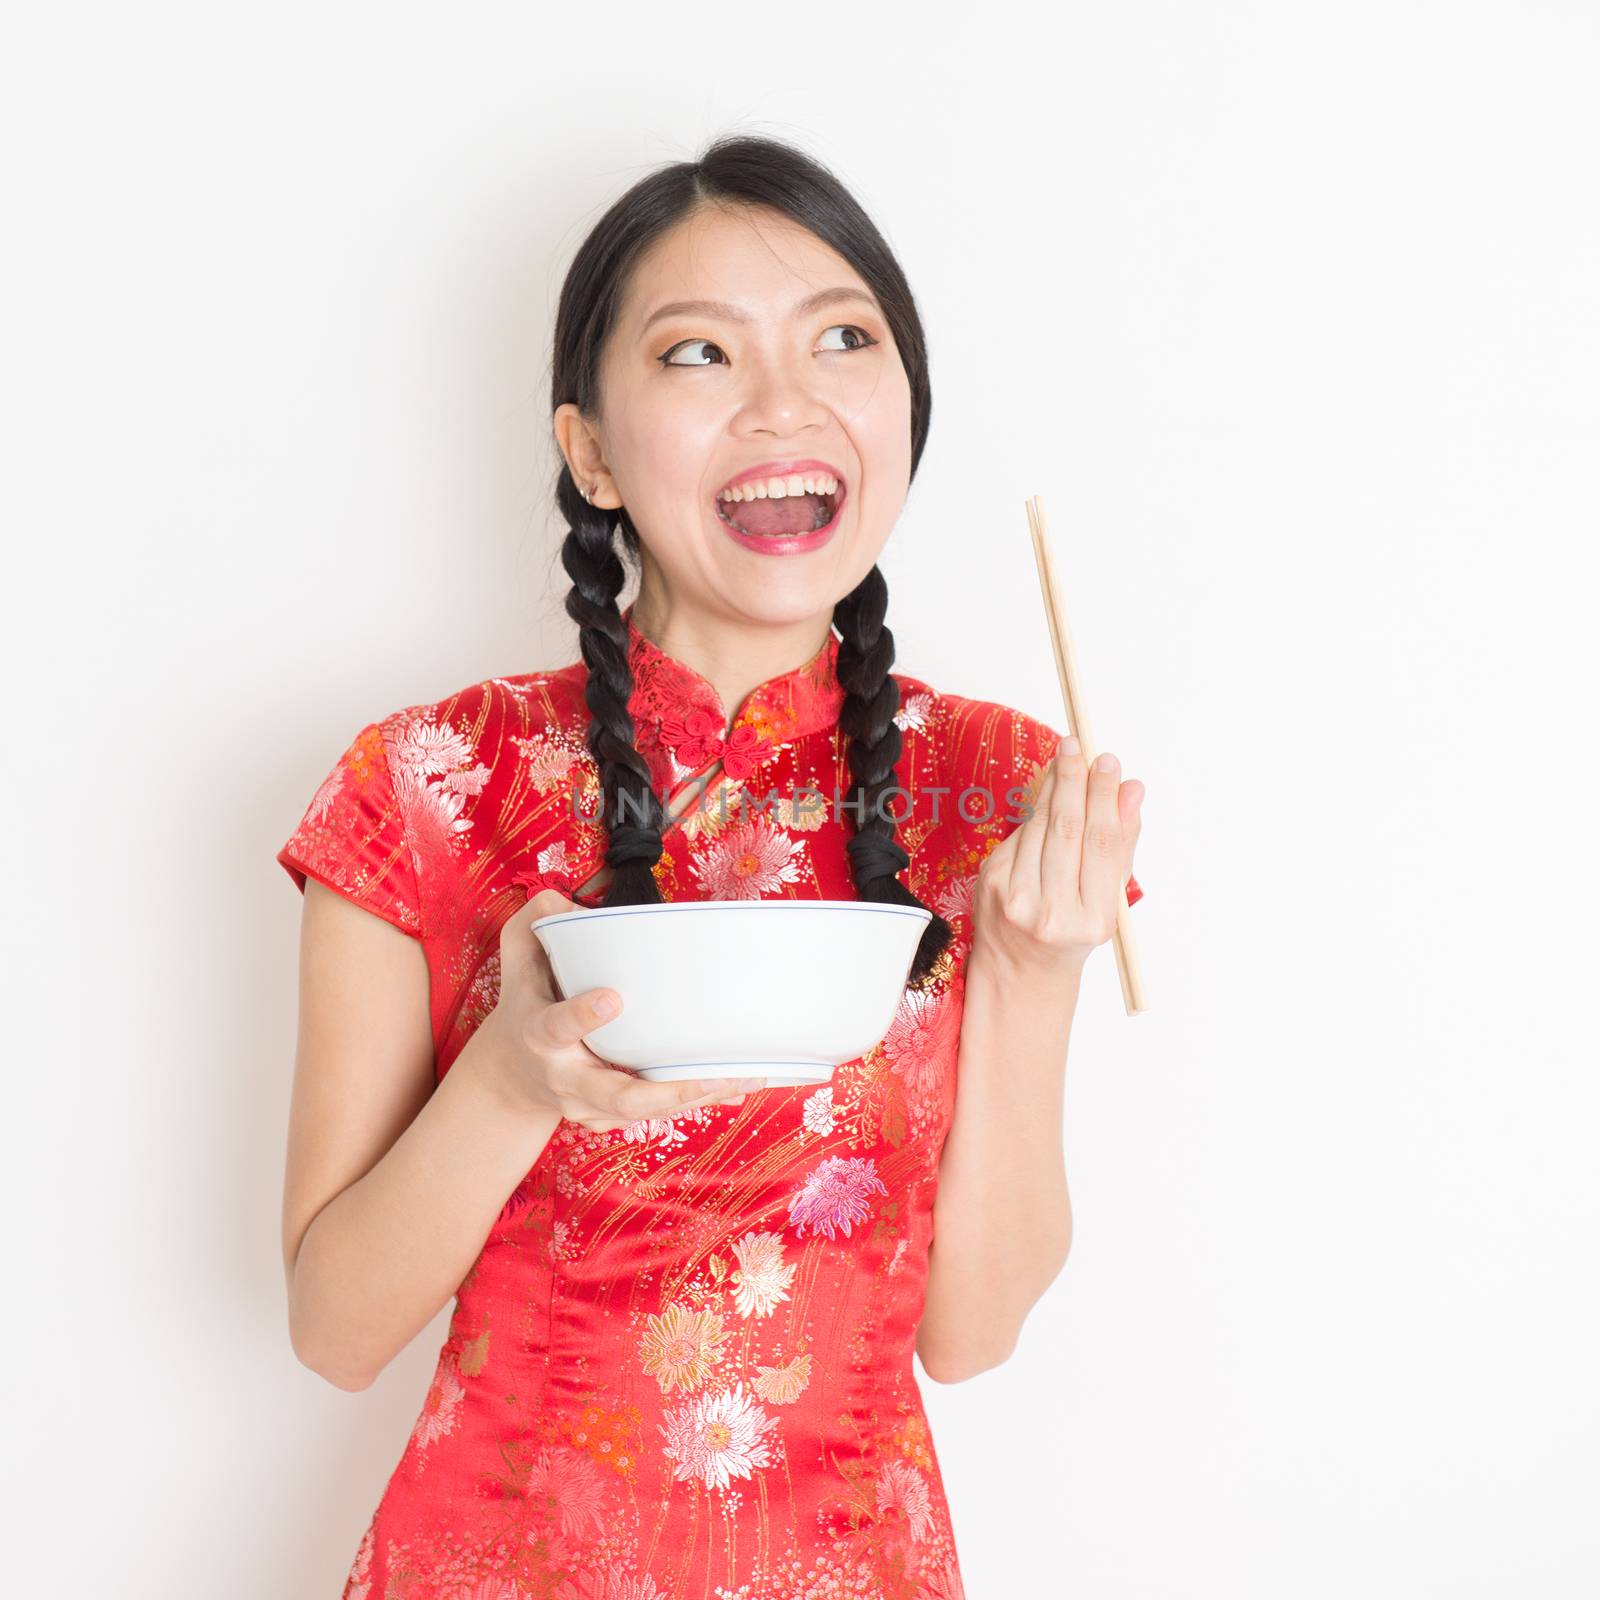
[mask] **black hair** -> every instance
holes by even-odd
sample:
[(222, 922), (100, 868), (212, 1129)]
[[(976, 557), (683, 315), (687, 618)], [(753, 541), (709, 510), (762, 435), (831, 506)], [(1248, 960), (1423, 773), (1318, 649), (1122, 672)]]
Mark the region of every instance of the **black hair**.
[[(884, 313), (909, 380), (911, 401), (911, 470), (913, 478), (929, 432), (931, 402), (924, 331), (905, 275), (877, 228), (838, 178), (809, 154), (772, 138), (733, 133), (716, 138), (695, 161), (674, 162), (645, 176), (613, 203), (585, 238), (568, 269), (559, 298), (552, 355), (552, 409), (572, 402), (586, 418), (598, 416), (600, 364), (632, 269), (653, 241), (706, 206), (761, 208), (784, 214), (835, 250), (868, 283)], [(601, 773), (602, 813), (610, 841), (604, 860), (613, 871), (603, 906), (658, 903), (662, 897), (652, 869), (660, 858), (667, 810), (635, 745), (627, 624), (618, 605), (626, 571), (612, 538), (619, 529), (624, 550), (637, 562), (641, 540), (625, 508), (610, 511), (588, 504), (564, 463), (555, 492), (569, 528), (560, 556), (572, 585), (564, 606), (579, 628), (579, 646), (588, 670), (586, 701), (592, 716), (586, 741)], [(853, 782), (841, 811), (854, 825), (848, 845), (853, 883), (862, 901), (922, 906), (899, 876), (910, 863), (892, 817), (880, 814), (879, 800), (893, 785), (902, 747), (892, 631), (885, 624), (887, 585), (877, 565), (833, 609), (839, 639), (837, 674), (845, 693), (839, 720)], [(935, 912), (919, 944), (908, 979), (920, 985), (950, 943), (951, 925)]]

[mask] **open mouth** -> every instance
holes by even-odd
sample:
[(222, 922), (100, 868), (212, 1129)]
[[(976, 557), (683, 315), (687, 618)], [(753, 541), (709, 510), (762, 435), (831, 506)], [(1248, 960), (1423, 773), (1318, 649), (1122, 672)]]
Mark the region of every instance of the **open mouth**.
[(820, 530), (832, 522), (844, 497), (843, 485), (833, 492), (810, 492), (758, 499), (726, 501), (718, 497), (714, 501), (718, 517), (736, 530), (755, 537), (777, 538), (803, 536)]

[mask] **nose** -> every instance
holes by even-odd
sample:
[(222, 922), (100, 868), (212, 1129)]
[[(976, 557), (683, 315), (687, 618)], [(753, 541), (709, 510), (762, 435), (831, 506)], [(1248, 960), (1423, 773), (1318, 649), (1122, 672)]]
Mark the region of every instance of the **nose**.
[(740, 406), (740, 423), (749, 431), (771, 433), (781, 438), (826, 425), (830, 414), (819, 388), (820, 371), (814, 357), (802, 357), (803, 366), (780, 358), (764, 361), (751, 368), (747, 391)]

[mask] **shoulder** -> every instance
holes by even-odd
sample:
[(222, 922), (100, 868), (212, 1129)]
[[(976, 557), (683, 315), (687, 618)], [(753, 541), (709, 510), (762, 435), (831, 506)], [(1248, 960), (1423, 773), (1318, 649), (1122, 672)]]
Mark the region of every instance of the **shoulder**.
[(935, 688), (923, 679), (896, 673), (901, 688), (902, 772), (913, 788), (912, 814), (922, 819), (923, 830), (914, 841), (937, 860), (951, 859), (961, 872), (1011, 831), (1027, 815), (1063, 735), (1046, 721), (1010, 704)]
[(519, 756), (522, 741), (542, 735), (562, 736), (576, 729), (580, 738), (589, 718), (583, 700), (584, 669), (581, 662), (562, 667), (488, 678), (466, 685), (440, 698), (396, 708), (374, 724), (391, 756), (405, 764), (453, 770), (478, 761), (491, 768)]
[[(588, 714), (582, 697), (582, 665), (482, 679), (435, 700), (400, 706), (363, 731), (368, 745), (380, 749), (402, 814), (412, 832), (412, 848), (442, 864), (448, 858), (494, 848), (510, 834), (529, 836), (525, 812), (545, 799), (588, 783), (594, 765), (586, 745)], [(547, 808), (542, 822), (555, 826), (559, 808)]]
[(895, 674), (901, 689), (901, 707), (895, 719), (903, 734), (920, 736), (950, 775), (982, 782), (985, 773), (1018, 772), (1025, 782), (1033, 770), (1052, 759), (1064, 734), (1057, 727), (1015, 706), (938, 689), (914, 675)]
[(935, 688), (924, 679), (896, 672), (902, 703), (895, 720), (902, 730), (901, 781), (911, 786), (910, 815), (899, 836), (912, 855), (909, 884), (920, 900), (954, 923), (961, 938), (968, 938), (976, 870), (985, 856), (1011, 833), (1030, 810), (1047, 762), (1053, 757), (1062, 736), (1044, 720), (1009, 704)]
[(551, 870), (582, 854), (586, 843), (573, 796), (589, 807), (597, 775), (585, 739), (588, 717), (582, 694), (582, 665), (481, 679), (436, 699), (399, 706), (365, 730), (368, 745), (380, 752), (417, 877), (425, 924), (438, 936), (461, 934), (474, 940), (492, 921), (508, 890), (524, 872)]
[[(586, 742), (588, 714), (582, 695), (583, 669), (577, 666), (479, 680), (437, 700), (403, 706), (389, 713), (368, 730), (369, 742), (379, 742), (401, 810), (413, 831), (413, 846), (437, 860), (497, 848), (507, 837), (535, 838), (541, 827), (559, 827), (564, 808), (541, 803), (592, 785), (596, 773)], [(537, 828), (528, 812), (538, 812)]]

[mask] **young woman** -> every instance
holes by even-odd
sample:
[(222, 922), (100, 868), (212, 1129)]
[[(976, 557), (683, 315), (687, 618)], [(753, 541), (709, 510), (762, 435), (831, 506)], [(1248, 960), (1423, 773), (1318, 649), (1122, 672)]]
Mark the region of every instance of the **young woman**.
[[(599, 222), (574, 259), (558, 305), (552, 393), (577, 663), (481, 683), (366, 726), (336, 764), (278, 858), (304, 891), (300, 1026), (283, 1218), (292, 1341), (301, 1361), (344, 1389), (363, 1389), (452, 1296), (457, 1304), (425, 1405), (356, 1555), (344, 1600), (664, 1600), (669, 1594), (771, 1600), (843, 1595), (948, 1600), (963, 1594), (950, 1520), (910, 1356), (936, 1381), (958, 1381), (1007, 1359), (1028, 1311), (1065, 1263), (1072, 1228), (1061, 1141), (1065, 1053), (1084, 963), (1128, 895), (1143, 787), (1026, 714), (896, 673), (878, 556), (896, 522), (929, 433), (930, 397), (923, 332), (904, 275), (874, 226), (835, 177), (799, 151), (767, 139), (731, 137), (636, 184)], [(629, 997), (599, 989), (559, 999), (532, 921), (580, 905), (777, 896), (923, 904), (934, 912), (886, 1039), (820, 1087), (644, 1081), (599, 1060), (584, 1038)], [(639, 566), (638, 598), (623, 610), (624, 550)]]

